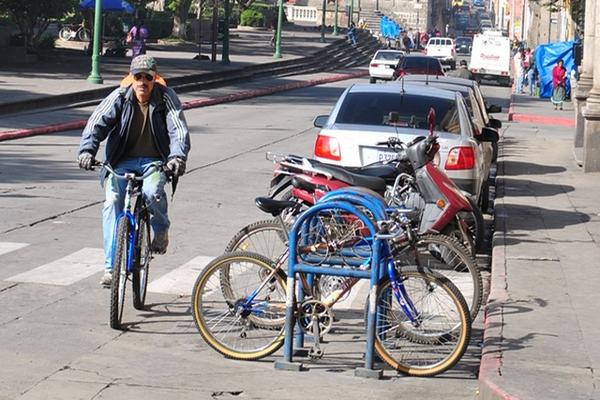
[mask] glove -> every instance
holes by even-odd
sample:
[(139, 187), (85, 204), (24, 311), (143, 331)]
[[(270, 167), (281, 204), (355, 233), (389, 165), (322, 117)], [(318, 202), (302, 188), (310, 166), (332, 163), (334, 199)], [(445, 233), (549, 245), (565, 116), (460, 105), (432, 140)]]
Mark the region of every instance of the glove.
[(89, 171), (93, 169), (95, 160), (92, 154), (86, 152), (82, 152), (79, 156), (77, 161), (80, 168), (84, 169)]
[(178, 177), (184, 174), (186, 167), (186, 161), (178, 157), (173, 157), (168, 161), (166, 165), (168, 169), (172, 172), (174, 177)]

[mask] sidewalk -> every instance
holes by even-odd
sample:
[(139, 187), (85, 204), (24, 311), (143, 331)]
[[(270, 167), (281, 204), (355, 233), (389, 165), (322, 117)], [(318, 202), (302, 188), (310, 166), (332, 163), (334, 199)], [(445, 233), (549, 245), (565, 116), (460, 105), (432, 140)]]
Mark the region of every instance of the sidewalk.
[(513, 110), (516, 115), (534, 115), (542, 117), (538, 122), (520, 122), (508, 123), (504, 133), (499, 157), (495, 209), (496, 217), (492, 259), (492, 285), (486, 315), (484, 345), (479, 379), (481, 399), (600, 399), (600, 378), (596, 372), (600, 366), (600, 317), (598, 311), (600, 300), (600, 272), (598, 268), (600, 231), (600, 174), (583, 174), (573, 159), (574, 129), (552, 123), (556, 118), (573, 119), (572, 103), (565, 103), (565, 111), (555, 111), (548, 99), (536, 99), (523, 95), (514, 95)]
[[(171, 78), (214, 71), (235, 70), (251, 65), (267, 63), (304, 57), (317, 51), (339, 39), (344, 39), (344, 35), (334, 36), (326, 33), (326, 43), (320, 43), (320, 33), (316, 30), (304, 30), (300, 27), (290, 27), (282, 33), (282, 59), (273, 58), (274, 49), (269, 44), (272, 33), (268, 31), (231, 30), (230, 51), (230, 65), (221, 65), (221, 47), (217, 52), (217, 62), (192, 59), (198, 52), (197, 46), (188, 43), (169, 45), (150, 44), (148, 53), (157, 59), (159, 72), (167, 81)], [(104, 83), (100, 85), (86, 82), (91, 70), (91, 57), (83, 55), (83, 51), (72, 49), (59, 49), (53, 55), (33, 64), (13, 66), (4, 66), (0, 72), (0, 105), (38, 98), (114, 86), (127, 74), (131, 58), (102, 57), (100, 71)], [(202, 55), (210, 55), (210, 45), (202, 44)]]

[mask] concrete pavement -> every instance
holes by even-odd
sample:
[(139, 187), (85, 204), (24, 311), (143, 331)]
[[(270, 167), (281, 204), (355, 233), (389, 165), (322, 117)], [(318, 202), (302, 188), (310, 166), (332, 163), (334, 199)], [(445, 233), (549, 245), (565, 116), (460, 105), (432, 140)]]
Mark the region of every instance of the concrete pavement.
[(600, 273), (598, 269), (600, 229), (600, 197), (599, 174), (584, 174), (576, 164), (572, 154), (574, 129), (556, 124), (556, 119), (573, 119), (572, 104), (565, 103), (565, 111), (555, 111), (549, 100), (534, 99), (524, 95), (513, 95), (514, 114), (540, 117), (507, 124), (504, 132), (498, 166), (495, 208), (496, 220), (493, 241), (491, 292), (486, 312), (484, 343), (480, 373), (480, 399), (600, 399), (600, 378), (596, 372), (600, 364), (600, 326), (597, 309), (600, 299)]

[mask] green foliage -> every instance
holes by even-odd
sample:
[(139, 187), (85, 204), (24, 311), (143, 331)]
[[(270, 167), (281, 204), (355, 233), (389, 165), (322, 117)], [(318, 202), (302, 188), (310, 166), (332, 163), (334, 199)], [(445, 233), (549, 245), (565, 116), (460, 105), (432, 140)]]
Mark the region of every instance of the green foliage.
[(156, 13), (145, 19), (145, 25), (148, 29), (150, 38), (163, 38), (168, 37), (171, 35), (173, 27), (173, 17), (164, 13), (160, 14)]
[(26, 38), (27, 44), (31, 46), (38, 42), (44, 32), (47, 28), (51, 19), (59, 19), (69, 12), (73, 11), (78, 1), (72, 0), (0, 0), (0, 13), (6, 13), (10, 18), (19, 28), (21, 32)]
[(260, 12), (256, 10), (252, 9), (246, 9), (241, 13), (240, 18), (240, 25), (245, 26), (260, 27), (264, 26), (264, 22), (265, 20), (264, 15)]

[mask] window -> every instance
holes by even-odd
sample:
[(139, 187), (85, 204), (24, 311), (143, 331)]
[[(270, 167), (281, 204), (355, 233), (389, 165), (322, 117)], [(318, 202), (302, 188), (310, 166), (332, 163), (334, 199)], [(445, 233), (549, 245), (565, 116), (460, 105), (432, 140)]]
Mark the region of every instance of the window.
[(458, 110), (455, 100), (409, 94), (391, 93), (366, 93), (348, 93), (343, 102), (336, 118), (336, 123), (383, 126), (389, 126), (406, 127), (420, 129), (428, 129), (427, 116), (430, 107), (435, 108), (437, 124), (435, 130), (443, 131), (460, 134), (460, 124)]

